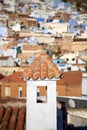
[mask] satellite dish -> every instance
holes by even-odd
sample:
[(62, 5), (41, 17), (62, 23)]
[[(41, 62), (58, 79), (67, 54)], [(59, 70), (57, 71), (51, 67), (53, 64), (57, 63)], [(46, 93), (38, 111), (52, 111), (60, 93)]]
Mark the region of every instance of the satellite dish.
[(74, 100), (73, 99), (69, 99), (68, 103), (71, 108), (75, 108), (76, 105)]

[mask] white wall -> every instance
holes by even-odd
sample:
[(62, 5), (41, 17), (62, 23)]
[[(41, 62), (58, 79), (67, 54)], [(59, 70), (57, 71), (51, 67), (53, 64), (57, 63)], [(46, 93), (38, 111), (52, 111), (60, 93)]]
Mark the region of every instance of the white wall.
[(87, 74), (83, 74), (82, 83), (82, 94), (83, 96), (87, 96)]
[[(63, 60), (68, 62), (67, 63), (74, 64), (76, 63), (76, 54), (74, 53), (66, 53), (68, 54), (64, 54), (63, 57), (62, 55), (60, 59), (65, 59)], [(75, 59), (74, 61), (72, 60)], [(68, 61), (67, 60), (68, 58)]]
[[(26, 119), (27, 117), (26, 122), (27, 120), (26, 125), (26, 130), (56, 130), (56, 81), (52, 81), (42, 80), (44, 81), (39, 80), (35, 81), (29, 80), (27, 82), (27, 114)], [(37, 103), (36, 100), (37, 90), (37, 86), (47, 86), (47, 103)]]
[(15, 0), (4, 0), (4, 4), (15, 5)]
[(15, 9), (15, 4), (16, 4), (15, 0), (4, 0), (4, 4), (6, 4), (10, 6), (3, 8), (8, 11), (13, 11), (14, 13)]
[(55, 38), (53, 37), (51, 37), (47, 36), (49, 37), (45, 36), (47, 37), (43, 36), (36, 36), (37, 37), (35, 37), (37, 41), (38, 39), (38, 42), (51, 44), (55, 42)]
[(57, 33), (62, 33), (60, 34), (67, 32), (68, 32), (68, 28), (69, 24), (67, 23), (43, 23), (42, 26), (49, 29), (50, 28), (51, 28)]

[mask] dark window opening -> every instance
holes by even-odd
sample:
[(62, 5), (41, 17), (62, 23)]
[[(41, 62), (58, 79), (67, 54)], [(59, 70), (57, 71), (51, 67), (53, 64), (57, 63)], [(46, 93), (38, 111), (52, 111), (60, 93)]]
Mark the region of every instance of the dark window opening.
[(75, 58), (72, 58), (72, 61), (75, 61)]
[(22, 97), (22, 90), (20, 90), (20, 97)]
[(66, 60), (67, 61), (69, 61), (68, 57)]
[(58, 65), (60, 62), (61, 61), (57, 61)]

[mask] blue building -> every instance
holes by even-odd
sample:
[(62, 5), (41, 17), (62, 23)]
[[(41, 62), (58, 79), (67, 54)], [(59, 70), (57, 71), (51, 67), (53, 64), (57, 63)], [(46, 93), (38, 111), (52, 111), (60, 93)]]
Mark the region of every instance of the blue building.
[(55, 65), (61, 66), (65, 66), (65, 63), (63, 59), (52, 59), (52, 60)]
[(7, 27), (4, 25), (0, 25), (0, 37), (7, 37)]
[(62, 0), (52, 0), (54, 8), (57, 8), (58, 7), (58, 3), (62, 2)]

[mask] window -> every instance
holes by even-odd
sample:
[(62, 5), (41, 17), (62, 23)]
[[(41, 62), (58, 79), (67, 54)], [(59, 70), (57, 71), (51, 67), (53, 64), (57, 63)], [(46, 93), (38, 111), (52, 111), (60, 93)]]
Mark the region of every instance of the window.
[(61, 61), (57, 61), (58, 65), (60, 62)]
[(71, 67), (67, 67), (67, 70), (70, 71), (71, 69)]
[(40, 102), (45, 103), (47, 102), (47, 86), (37, 86), (37, 96), (36, 100), (37, 98), (37, 103), (42, 103)]
[(19, 87), (19, 97), (22, 97), (22, 87)]
[(72, 61), (75, 61), (75, 58), (72, 58)]
[(68, 57), (66, 60), (67, 61), (69, 61)]
[(5, 96), (10, 96), (10, 87), (5, 87)]

